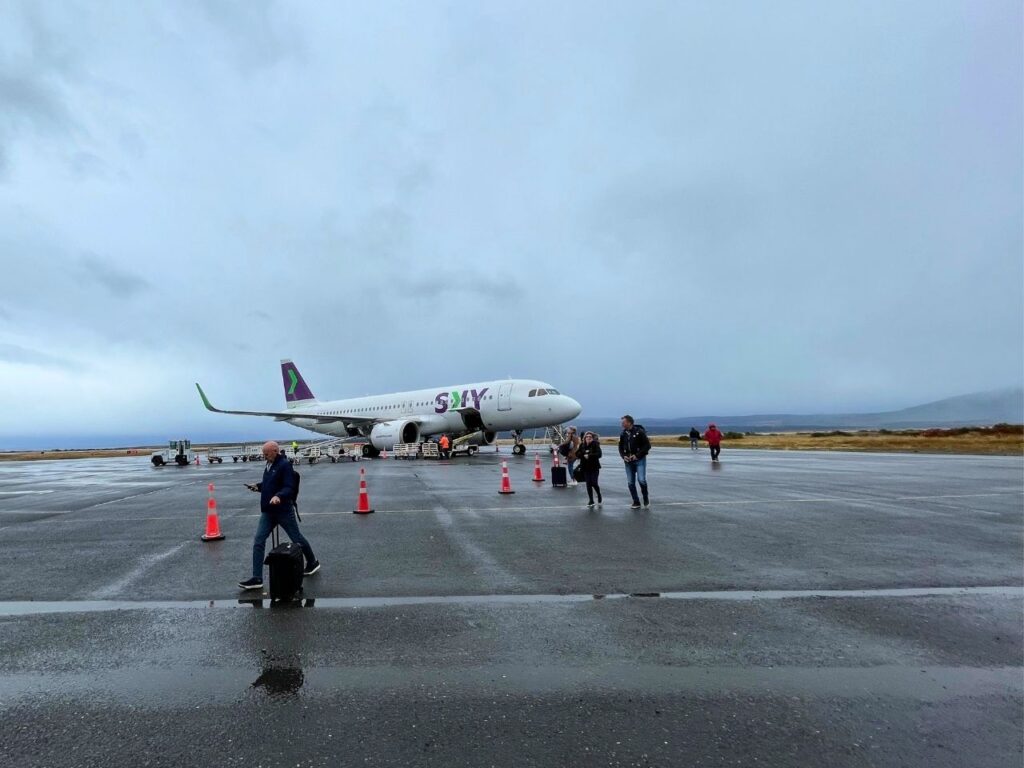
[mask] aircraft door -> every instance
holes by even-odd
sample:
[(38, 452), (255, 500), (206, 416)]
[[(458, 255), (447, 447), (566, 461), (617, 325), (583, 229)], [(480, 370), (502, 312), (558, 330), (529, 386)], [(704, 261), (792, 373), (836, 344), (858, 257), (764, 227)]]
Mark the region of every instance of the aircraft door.
[(509, 382), (499, 386), (498, 397), (498, 411), (507, 411), (511, 410), (511, 391), (514, 383)]

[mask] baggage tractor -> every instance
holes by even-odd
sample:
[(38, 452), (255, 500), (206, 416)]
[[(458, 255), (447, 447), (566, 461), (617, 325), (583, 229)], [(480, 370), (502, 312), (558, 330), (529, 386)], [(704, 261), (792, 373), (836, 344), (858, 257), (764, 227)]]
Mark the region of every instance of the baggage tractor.
[(552, 487), (567, 487), (567, 468), (564, 466), (553, 466), (551, 469), (551, 479)]
[(301, 591), (304, 572), (304, 558), (301, 548), (293, 542), (275, 545), (264, 561), (269, 567), (270, 586), (269, 591), (272, 600), (291, 600)]

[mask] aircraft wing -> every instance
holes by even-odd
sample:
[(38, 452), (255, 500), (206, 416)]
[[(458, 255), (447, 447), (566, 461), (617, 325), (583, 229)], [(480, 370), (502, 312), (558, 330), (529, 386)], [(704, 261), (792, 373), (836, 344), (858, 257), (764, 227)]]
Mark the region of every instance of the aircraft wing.
[(297, 418), (314, 420), (320, 423), (342, 422), (348, 424), (363, 425), (376, 423), (377, 419), (358, 416), (344, 415), (327, 415), (311, 413), (304, 413), (294, 410), (282, 412), (264, 412), (220, 409), (213, 406), (198, 383), (196, 383), (196, 387), (207, 410), (219, 413), (239, 415), (246, 415), (272, 417), (278, 420), (283, 420)]

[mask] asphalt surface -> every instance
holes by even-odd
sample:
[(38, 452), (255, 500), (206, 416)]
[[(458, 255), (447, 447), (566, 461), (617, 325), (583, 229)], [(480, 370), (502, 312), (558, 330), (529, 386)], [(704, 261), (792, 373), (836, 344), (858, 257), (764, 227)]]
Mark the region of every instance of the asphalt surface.
[[(0, 464), (0, 533), (6, 549), (0, 581), (0, 763), (6, 766), (213, 765), (433, 765), (442, 766), (639, 765), (1020, 766), (1024, 753), (1024, 462), (1021, 458), (727, 451), (717, 468), (700, 451), (657, 449), (650, 459), (651, 509), (631, 511), (621, 466), (609, 455), (602, 476), (606, 503), (587, 511), (584, 487), (557, 489), (530, 481), (534, 459), (488, 453), (450, 463), (381, 461), (301, 467), (303, 530), (324, 565), (295, 605), (239, 604), (235, 581), (246, 576), (259, 499), (242, 487), (262, 470), (247, 464), (154, 469), (143, 458)], [(209, 482), (214, 483), (225, 542), (201, 543)], [(353, 516), (360, 466), (366, 468), (374, 515)], [(501, 458), (508, 459), (515, 496), (498, 495)]]

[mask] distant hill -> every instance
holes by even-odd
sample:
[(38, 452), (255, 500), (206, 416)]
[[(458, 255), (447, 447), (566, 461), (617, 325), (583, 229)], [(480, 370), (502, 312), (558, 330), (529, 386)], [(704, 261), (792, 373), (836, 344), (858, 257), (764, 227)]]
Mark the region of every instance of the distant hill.
[[(1024, 388), (1017, 387), (963, 395), (889, 412), (849, 414), (758, 414), (737, 416), (705, 415), (674, 418), (637, 418), (651, 432), (681, 431), (692, 426), (702, 427), (713, 420), (719, 427), (740, 431), (783, 431), (826, 428), (903, 429), (1003, 423), (1024, 424)], [(587, 427), (601, 427), (618, 424), (618, 418), (595, 418), (588, 421)]]

